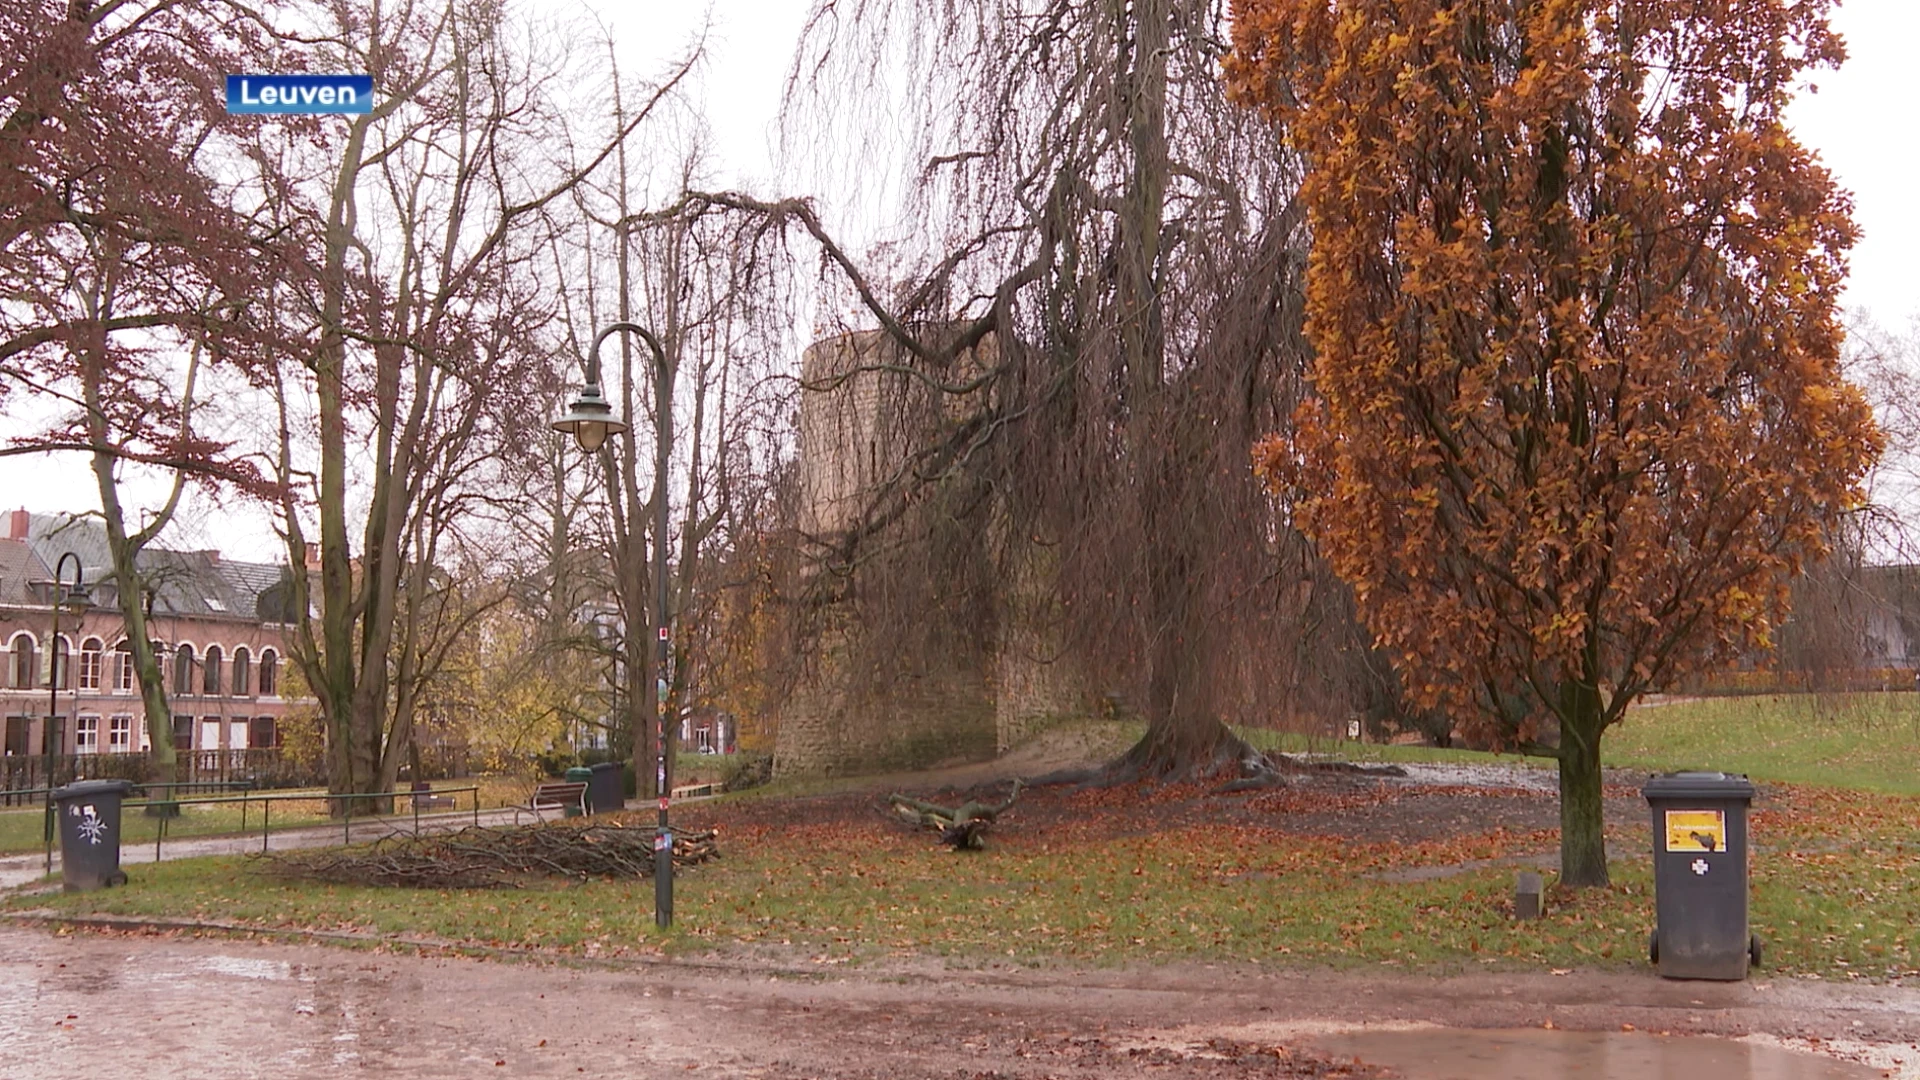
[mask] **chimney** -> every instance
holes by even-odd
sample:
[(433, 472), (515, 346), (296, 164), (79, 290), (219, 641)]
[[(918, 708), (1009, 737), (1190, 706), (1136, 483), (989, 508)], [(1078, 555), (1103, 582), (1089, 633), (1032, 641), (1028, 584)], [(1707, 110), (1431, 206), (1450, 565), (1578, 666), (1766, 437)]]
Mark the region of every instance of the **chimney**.
[(29, 539), (31, 515), (26, 509), (22, 508), (10, 512), (7, 516), (6, 538), (22, 540)]

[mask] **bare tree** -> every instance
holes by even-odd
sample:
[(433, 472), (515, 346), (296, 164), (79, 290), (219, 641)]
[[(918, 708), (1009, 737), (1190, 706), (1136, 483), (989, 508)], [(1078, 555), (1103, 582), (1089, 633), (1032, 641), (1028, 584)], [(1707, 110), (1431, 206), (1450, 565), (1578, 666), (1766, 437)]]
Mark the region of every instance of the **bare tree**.
[[(666, 206), (644, 210), (646, 180), (624, 149), (617, 150), (607, 185), (585, 185), (578, 193), (586, 233), (575, 246), (590, 288), (566, 316), (578, 355), (606, 321), (636, 322), (649, 327), (663, 354), (672, 419), (670, 470), (662, 471), (652, 459), (662, 394), (651, 346), (626, 335), (608, 345), (602, 378), (620, 413), (634, 424), (630, 436), (604, 445), (596, 456), (594, 480), (605, 500), (608, 592), (620, 613), (611, 637), (577, 639), (614, 649), (623, 705), (612, 732), (615, 753), (634, 756), (645, 795), (655, 795), (657, 746), (650, 719), (655, 695), (652, 535), (660, 501), (669, 503), (674, 557), (670, 571), (671, 676), (665, 700), (670, 717), (717, 690), (711, 617), (726, 592), (753, 580), (729, 581), (727, 551), (759, 527), (740, 510), (755, 505), (782, 450), (765, 434), (777, 425), (779, 382), (770, 376), (788, 342), (786, 296), (790, 265), (775, 231), (759, 213), (680, 195), (699, 173), (697, 117), (684, 125), (696, 129), (668, 181)], [(734, 665), (730, 675), (750, 682), (759, 677)], [(626, 108), (616, 83), (616, 124)], [(676, 724), (667, 724), (669, 764)], [(610, 250), (596, 243), (595, 234), (611, 237)]]
[[(360, 12), (321, 6), (310, 21), (332, 27), (315, 46), (372, 75), (388, 96), (371, 113), (352, 118), (309, 218), (315, 288), (302, 298), (318, 341), (306, 361), (317, 426), (318, 588), (307, 573), (309, 541), (303, 506), (291, 494), (282, 510), (298, 611), (318, 611), (301, 625), (293, 652), (326, 718), (331, 790), (358, 793), (388, 792), (407, 753), (413, 712), (423, 681), (432, 677), (451, 642), (484, 606), (438, 603), (451, 546), (492, 497), (497, 461), (543, 431), (548, 417), (534, 412), (552, 387), (540, 331), (551, 315), (554, 285), (534, 271), (568, 193), (604, 162), (686, 70), (681, 66), (606, 142), (576, 153), (549, 84), (567, 66), (562, 55), (532, 55), (531, 48), (557, 49), (554, 35), (512, 24), (499, 6), (446, 2)], [(282, 408), (281, 470), (292, 481), (299, 470), (299, 411)], [(447, 609), (466, 615), (439, 621)]]
[[(175, 763), (170, 715), (160, 670), (148, 635), (146, 604), (155, 586), (142, 572), (141, 553), (169, 524), (188, 482), (262, 497), (272, 491), (244, 450), (195, 430), (196, 393), (209, 372), (241, 387), (260, 369), (271, 326), (250, 303), (256, 280), (274, 266), (271, 249), (232, 191), (215, 180), (215, 133), (225, 117), (214, 72), (241, 69), (258, 41), (252, 24), (210, 4), (94, 4), (37, 2), (10, 6), (0, 17), (0, 271), (8, 283), (0, 314), (0, 404), (23, 396), (51, 409), (52, 419), (42, 430), (18, 433), (2, 454), (76, 451), (89, 455), (97, 485), (116, 603), (126, 628), (126, 655), (137, 674), (154, 762), (169, 772)], [(172, 475), (169, 493), (137, 526), (129, 528), (122, 470), (130, 465)]]
[[(918, 235), (890, 249), (892, 288), (864, 273), (804, 203), (764, 207), (815, 236), (847, 297), (898, 343), (902, 360), (868, 365), (894, 379), (928, 383), (954, 422), (922, 434), (863, 515), (820, 547), (841, 570), (816, 581), (885, 573), (871, 558), (932, 483), (971, 485), (989, 498), (955, 500), (956, 511), (982, 514), (971, 533), (1000, 538), (984, 572), (996, 580), (1037, 580), (1043, 609), (1037, 616), (1087, 678), (1145, 714), (1148, 734), (1109, 774), (1119, 778), (1265, 770), (1260, 758), (1223, 724), (1277, 713), (1303, 673), (1290, 663), (1313, 563), (1251, 477), (1247, 453), (1257, 433), (1285, 420), (1299, 391), (1301, 239), (1291, 160), (1272, 126), (1226, 104), (1219, 74), (1226, 5), (1208, 0), (1013, 0), (969, 6), (863, 0), (815, 6), (795, 69), (790, 107), (800, 134), (860, 170), (902, 156), (915, 163), (907, 207)], [(882, 600), (860, 608), (873, 641), (897, 641), (924, 612)], [(905, 142), (861, 147), (861, 134), (904, 130)]]
[[(1920, 337), (1888, 331), (1863, 314), (1850, 317), (1844, 361), (1847, 378), (1865, 393), (1887, 447), (1866, 478), (1867, 501), (1847, 513), (1827, 540), (1828, 554), (1793, 582), (1792, 614), (1782, 627), (1777, 657), (1782, 673), (1814, 690), (1844, 689), (1861, 668), (1877, 666), (1869, 633), (1875, 608), (1912, 595), (1920, 508)], [(1920, 610), (1898, 603), (1888, 617), (1920, 623)]]

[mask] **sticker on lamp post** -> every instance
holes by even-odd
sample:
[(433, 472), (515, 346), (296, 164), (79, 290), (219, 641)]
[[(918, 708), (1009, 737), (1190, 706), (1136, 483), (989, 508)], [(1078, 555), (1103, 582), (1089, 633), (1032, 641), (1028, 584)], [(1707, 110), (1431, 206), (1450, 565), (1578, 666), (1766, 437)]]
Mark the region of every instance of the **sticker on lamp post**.
[(246, 75), (227, 75), (227, 111), (232, 114), (369, 114), (373, 107), (373, 83), (370, 75)]

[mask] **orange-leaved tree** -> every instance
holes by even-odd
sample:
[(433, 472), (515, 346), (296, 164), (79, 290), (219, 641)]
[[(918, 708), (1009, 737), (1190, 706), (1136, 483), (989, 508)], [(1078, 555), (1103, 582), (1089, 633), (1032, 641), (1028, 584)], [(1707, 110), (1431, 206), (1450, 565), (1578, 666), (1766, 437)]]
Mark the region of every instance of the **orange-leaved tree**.
[(1313, 235), (1308, 288), (1312, 391), (1293, 436), (1262, 443), (1256, 464), (1276, 487), (1293, 491), (1299, 523), (1356, 593), (1364, 619), (1422, 704), (1449, 708), (1467, 728), (1559, 758), (1564, 883), (1606, 885), (1599, 740), (1638, 696), (1685, 671), (1766, 647), (1785, 610), (1786, 583), (1850, 506), (1881, 442), (1862, 396), (1840, 376), (1835, 301), (1853, 234), (1847, 197), (1782, 124), (1781, 113), (1803, 71), (1844, 57), (1818, 0), (1238, 0), (1229, 77), (1241, 101), (1280, 116), (1309, 165), (1303, 188)]

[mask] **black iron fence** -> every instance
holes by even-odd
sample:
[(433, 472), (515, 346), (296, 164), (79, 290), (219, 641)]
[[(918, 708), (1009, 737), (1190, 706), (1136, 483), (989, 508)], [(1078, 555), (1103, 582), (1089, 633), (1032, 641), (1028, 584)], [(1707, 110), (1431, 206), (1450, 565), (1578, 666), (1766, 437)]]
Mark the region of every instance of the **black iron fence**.
[[(139, 784), (161, 781), (178, 782), (190, 790), (199, 785), (227, 787), (245, 783), (257, 790), (325, 786), (324, 764), (300, 761), (279, 748), (261, 749), (181, 751), (184, 774), (160, 777), (146, 753), (110, 753), (55, 755), (8, 755), (0, 758), (0, 806), (25, 805), (41, 801), (26, 792), (64, 785), (80, 779), (124, 779)], [(461, 778), (469, 775), (466, 747), (422, 747), (420, 752), (418, 776), (411, 767), (403, 771), (402, 781), (413, 782)]]
[(139, 784), (163, 780), (191, 785), (227, 785), (243, 782), (260, 788), (314, 785), (322, 780), (318, 770), (299, 762), (278, 749), (193, 751), (180, 754), (181, 772), (164, 778), (146, 753), (111, 753), (47, 755), (10, 755), (0, 759), (0, 804), (15, 805), (20, 793), (30, 789), (56, 787), (82, 779), (123, 779)]

